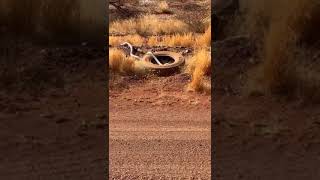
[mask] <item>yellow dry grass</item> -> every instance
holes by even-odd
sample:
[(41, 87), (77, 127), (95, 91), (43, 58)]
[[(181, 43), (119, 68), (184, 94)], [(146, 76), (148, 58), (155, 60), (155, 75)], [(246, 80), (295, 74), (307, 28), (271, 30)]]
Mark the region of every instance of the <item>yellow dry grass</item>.
[(153, 46), (159, 45), (162, 46), (177, 46), (192, 47), (194, 44), (195, 38), (193, 34), (194, 33), (186, 33), (182, 34), (177, 34), (169, 36), (169, 35), (161, 37), (155, 36), (150, 37), (147, 42), (148, 45)]
[(143, 66), (141, 66), (140, 62), (134, 61), (136, 60), (131, 57), (126, 57), (126, 55), (120, 50), (115, 48), (111, 48), (110, 50), (109, 48), (109, 68), (115, 72), (117, 72), (129, 74), (142, 74), (145, 72), (143, 68)]
[[(314, 72), (313, 67), (306, 69), (303, 65), (304, 60), (297, 58), (296, 54), (292, 52), (297, 49), (302, 50), (299, 44), (304, 43), (310, 43), (314, 42), (314, 39), (318, 39), (320, 35), (317, 31), (320, 21), (320, 5), (312, 0), (265, 0), (251, 4), (251, 10), (249, 19), (252, 26), (249, 28), (252, 34), (257, 34), (264, 37), (263, 40), (263, 55), (264, 61), (260, 68), (261, 78), (263, 88), (253, 88), (256, 89), (262, 89), (267, 92), (279, 93), (289, 95), (299, 93), (299, 96), (308, 96), (313, 93), (309, 92), (315, 92), (316, 84), (320, 82), (314, 80), (310, 81), (310, 76), (305, 76), (305, 72)], [(258, 22), (264, 22), (261, 24)]]
[(187, 89), (190, 91), (199, 91), (210, 92), (211, 90), (211, 86), (210, 82), (205, 81), (205, 76), (211, 74), (211, 57), (210, 52), (204, 49), (199, 49), (195, 54), (195, 55), (191, 57), (187, 66), (186, 72), (190, 74), (191, 74), (192, 78), (191, 82), (188, 86)]
[(142, 45), (144, 42), (144, 38), (139, 35), (135, 34), (135, 35), (117, 36), (109, 36), (109, 45), (116, 46), (117, 46), (124, 42), (129, 42), (131, 44), (138, 46)]
[(207, 29), (204, 34), (199, 36), (196, 41), (196, 47), (204, 48), (205, 47), (210, 47), (211, 45), (211, 24)]
[(161, 42), (168, 46), (177, 46), (192, 47), (194, 45), (194, 41), (195, 39), (193, 34), (191, 33), (188, 33), (184, 34), (177, 34), (170, 37), (164, 37), (163, 41)]
[(178, 34), (185, 33), (189, 31), (189, 27), (187, 24), (180, 20), (172, 18), (173, 19), (162, 19), (155, 15), (144, 15), (137, 18), (135, 18), (126, 20), (116, 21), (112, 22), (109, 28), (110, 33), (118, 33), (135, 34), (139, 34), (144, 36), (147, 35), (155, 35), (174, 34)]
[(286, 10), (274, 8), (274, 13), (271, 17), (269, 31), (266, 33), (265, 48), (264, 77), (266, 84), (267, 88), (273, 91), (282, 91), (286, 89), (290, 88), (291, 84), (288, 84), (295, 75), (291, 74), (293, 69), (292, 67), (294, 58), (292, 52), (293, 47), (296, 41), (300, 38), (306, 34), (302, 33), (309, 18), (310, 13), (312, 9), (312, 3), (307, 0), (291, 0), (290, 2), (287, 0), (281, 0), (282, 3), (278, 2), (274, 2), (270, 6), (275, 5), (280, 3), (281, 7), (286, 7)]
[(156, 36), (153, 36), (148, 39), (147, 44), (151, 46), (159, 45), (164, 46), (175, 46), (192, 47), (197, 49), (200, 48), (210, 47), (211, 45), (211, 27), (209, 27), (204, 34), (199, 34), (189, 33), (170, 35), (160, 37)]
[(150, 46), (173, 46), (194, 47), (208, 47), (210, 44), (210, 39), (211, 35), (207, 33), (202, 34), (204, 35), (196, 35), (192, 33), (183, 33), (185, 34), (180, 34), (161, 36), (163, 37), (157, 36), (150, 36), (149, 38), (145, 38), (139, 35), (135, 34), (136, 35), (116, 36), (109, 36), (109, 45), (116, 46), (117, 46), (124, 42), (128, 42), (134, 45), (139, 46), (145, 44), (149, 45)]

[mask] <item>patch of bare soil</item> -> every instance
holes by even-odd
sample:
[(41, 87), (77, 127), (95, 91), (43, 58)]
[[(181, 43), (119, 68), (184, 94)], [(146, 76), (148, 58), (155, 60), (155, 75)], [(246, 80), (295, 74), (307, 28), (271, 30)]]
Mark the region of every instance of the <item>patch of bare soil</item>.
[[(11, 62), (1, 64), (1, 73), (7, 77), (6, 82), (1, 81), (0, 100), (0, 125), (1, 129), (0, 136), (0, 179), (53, 179), (105, 179), (106, 171), (105, 167), (107, 162), (106, 149), (107, 115), (105, 93), (106, 88), (104, 67), (105, 61), (103, 50), (81, 46), (75, 47), (41, 47), (28, 43), (21, 42), (14, 45), (16, 51), (10, 54)], [(8, 44), (2, 46), (7, 47)]]
[(109, 104), (110, 126), (110, 165), (111, 169), (109, 178), (122, 179), (153, 178), (151, 179), (192, 178), (210, 179), (211, 175), (211, 145), (210, 141), (211, 129), (211, 99), (209, 95), (193, 93), (188, 93), (184, 90), (187, 83), (191, 80), (189, 76), (185, 74), (177, 74), (169, 77), (159, 77), (153, 76), (145, 78), (137, 78), (118, 76), (115, 75), (110, 81)]
[(242, 90), (246, 83), (247, 73), (260, 62), (255, 60), (256, 52), (248, 39), (239, 38), (233, 43), (229, 43), (235, 40), (216, 43), (214, 47), (216, 54), (214, 84), (216, 85), (214, 91), (213, 125), (215, 132), (213, 138), (213, 146), (216, 146), (214, 157), (215, 161), (214, 172), (214, 179), (228, 180), (239, 179), (303, 179), (319, 179), (320, 175), (318, 166), (320, 145), (319, 140), (320, 136), (319, 125), (320, 115), (319, 111), (320, 107), (318, 104), (312, 104), (303, 102), (299, 100), (289, 100), (284, 98), (267, 95), (247, 96)]

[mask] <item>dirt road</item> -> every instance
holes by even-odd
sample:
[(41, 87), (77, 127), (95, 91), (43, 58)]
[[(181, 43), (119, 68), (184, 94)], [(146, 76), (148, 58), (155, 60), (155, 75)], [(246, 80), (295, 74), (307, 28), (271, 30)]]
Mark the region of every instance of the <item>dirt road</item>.
[(110, 137), (109, 141), (110, 145), (110, 178), (121, 179), (148, 178), (160, 179), (161, 178), (193, 178), (210, 179), (211, 169), (211, 145), (210, 141), (211, 115), (211, 99), (210, 95), (203, 95), (195, 93), (189, 93), (184, 91), (184, 87), (189, 79), (187, 75), (182, 74), (169, 77), (151, 77), (143, 80), (130, 77), (120, 77), (110, 81), (111, 87), (109, 99), (110, 131)]

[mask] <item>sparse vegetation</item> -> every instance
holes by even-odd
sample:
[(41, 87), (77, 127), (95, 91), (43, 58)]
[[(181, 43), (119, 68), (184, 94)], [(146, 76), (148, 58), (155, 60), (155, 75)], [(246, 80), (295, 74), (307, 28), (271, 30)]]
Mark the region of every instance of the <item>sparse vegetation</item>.
[(189, 28), (187, 24), (180, 20), (176, 19), (162, 19), (155, 15), (144, 15), (137, 18), (134, 18), (126, 20), (119, 20), (112, 22), (109, 28), (109, 32), (112, 33), (138, 34), (142, 36), (155, 35), (175, 34), (180, 33), (185, 33), (189, 31)]
[(196, 41), (196, 46), (199, 47), (205, 48), (206, 47), (211, 47), (211, 24), (207, 29), (204, 34), (198, 37)]
[(137, 61), (131, 57), (126, 57), (126, 55), (120, 50), (115, 48), (111, 48), (110, 50), (109, 48), (109, 66), (114, 72), (118, 72), (128, 74), (141, 74), (145, 73), (145, 71), (140, 61)]
[(186, 70), (187, 73), (191, 74), (192, 78), (191, 82), (188, 86), (188, 90), (193, 91), (201, 91), (210, 92), (211, 88), (211, 83), (207, 81), (205, 81), (205, 75), (210, 76), (211, 74), (211, 53), (205, 50), (206, 49), (202, 49), (195, 53), (195, 54), (190, 60)]
[[(253, 80), (250, 80), (251, 88), (263, 90), (261, 93), (271, 93), (303, 97), (315, 97), (315, 91), (319, 90), (319, 79), (314, 77), (320, 76), (317, 72), (317, 65), (313, 64), (313, 66), (307, 65), (311, 63), (310, 58), (305, 56), (306, 48), (310, 48), (316, 43), (313, 39), (318, 39), (319, 35), (316, 30), (320, 21), (320, 9), (319, 4), (311, 0), (295, 0), (291, 1), (285, 0), (280, 1), (262, 1), (258, 3), (251, 2), (247, 19), (248, 23), (246, 25), (251, 24), (249, 32), (254, 40), (258, 43), (258, 47), (263, 47), (261, 57), (264, 61), (256, 72), (261, 72), (260, 79), (262, 83), (253, 83), (260, 87), (253, 88), (252, 84)], [(303, 53), (303, 57), (298, 55)]]
[(157, 45), (168, 46), (177, 46), (190, 47), (194, 46), (195, 37), (193, 33), (187, 33), (183, 34), (174, 34), (176, 35), (158, 37), (154, 36), (149, 38), (148, 41), (148, 45), (153, 46)]
[[(186, 68), (188, 73), (192, 75), (192, 81), (188, 86), (188, 90), (201, 91), (209, 92), (211, 88), (211, 84), (209, 83), (210, 75), (209, 69), (211, 68), (211, 58), (209, 53), (211, 44), (211, 20), (209, 14), (204, 19), (200, 18), (198, 21), (197, 28), (201, 28), (201, 31), (196, 31), (187, 24), (188, 20), (186, 19), (176, 19), (175, 16), (168, 15), (168, 17), (161, 14), (168, 13), (176, 13), (172, 12), (167, 1), (160, 1), (159, 3), (155, 3), (156, 7), (152, 15), (148, 8), (148, 10), (146, 14), (126, 19), (120, 19), (113, 21), (109, 27), (109, 33), (124, 35), (125, 36), (109, 36), (109, 45), (117, 46), (124, 42), (128, 42), (136, 46), (146, 45), (149, 46), (161, 46), (176, 47), (178, 46), (191, 48), (195, 50), (193, 57), (185, 57), (188, 64)], [(110, 49), (109, 63), (112, 70), (122, 73), (137, 73), (135, 69), (139, 62), (134, 59), (128, 58), (117, 49)], [(211, 3), (207, 1), (199, 3), (202, 5)], [(206, 9), (210, 12), (210, 8)], [(130, 68), (123, 68), (128, 66)]]
[(128, 42), (137, 46), (139, 46), (143, 44), (144, 42), (144, 38), (139, 35), (135, 34), (135, 35), (118, 36), (110, 36), (109, 39), (109, 45), (116, 46), (117, 46), (124, 42)]
[(147, 37), (145, 38), (139, 35), (135, 34), (136, 35), (116, 36), (110, 36), (109, 39), (109, 45), (115, 46), (119, 45), (124, 42), (128, 42), (137, 46), (141, 45), (146, 44), (150, 46), (173, 46), (171, 47), (180, 46), (184, 47), (203, 48), (210, 47), (211, 45), (211, 25), (206, 31), (204, 34), (197, 34), (189, 32), (190, 33), (178, 34), (171, 35), (157, 36), (153, 36)]

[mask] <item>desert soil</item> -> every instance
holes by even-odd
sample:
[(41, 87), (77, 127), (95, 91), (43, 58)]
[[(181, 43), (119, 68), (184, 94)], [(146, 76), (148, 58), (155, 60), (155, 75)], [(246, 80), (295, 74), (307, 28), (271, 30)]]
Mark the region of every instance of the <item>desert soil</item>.
[(253, 47), (245, 40), (241, 38), (231, 43), (226, 43), (222, 45), (218, 43), (214, 45), (216, 54), (215, 57), (220, 61), (215, 61), (214, 79), (215, 83), (213, 107), (213, 125), (214, 132), (212, 144), (215, 148), (214, 159), (215, 160), (213, 177), (217, 180), (233, 180), (237, 179), (254, 180), (267, 180), (272, 179), (276, 180), (291, 179), (310, 179), (314, 180), (319, 179), (320, 175), (319, 161), (320, 155), (320, 133), (319, 129), (320, 115), (320, 108), (319, 104), (313, 104), (295, 99), (291, 100), (286, 99), (269, 95), (248, 97), (242, 90), (246, 82), (247, 72), (256, 66), (259, 60), (255, 57), (256, 53)]
[[(42, 179), (50, 180), (65, 179), (105, 179), (107, 174), (106, 166), (107, 162), (106, 146), (107, 142), (107, 115), (106, 78), (104, 70), (105, 60), (105, 54), (103, 49), (82, 47), (47, 47), (26, 43), (19, 44), (12, 59), (15, 67), (21, 71), (16, 74), (11, 74), (8, 84), (1, 83), (0, 100), (0, 139), (0, 179), (17, 180), (23, 179), (27, 180)], [(59, 84), (54, 82), (57, 77), (61, 78), (64, 82)], [(44, 89), (37, 89), (40, 85)]]
[(157, 77), (155, 76), (146, 78), (122, 77), (116, 77), (110, 80), (109, 108), (110, 138), (109, 137), (110, 150), (109, 154), (111, 171), (110, 172), (110, 179), (135, 179), (144, 178), (161, 179), (183, 178), (210, 179), (211, 175), (211, 101), (210, 95), (194, 93), (185, 91), (185, 87), (191, 78), (185, 74), (177, 74), (169, 77)]

